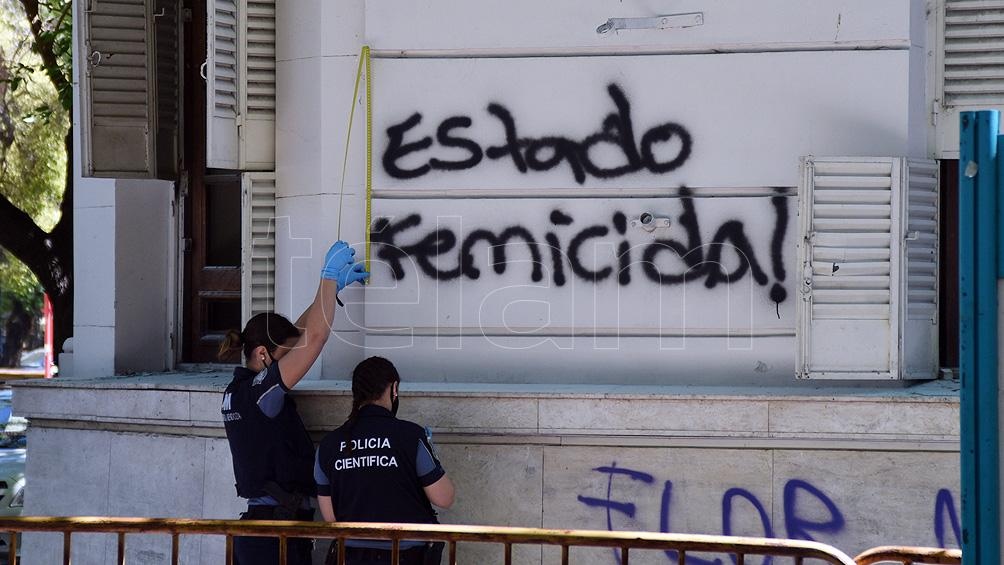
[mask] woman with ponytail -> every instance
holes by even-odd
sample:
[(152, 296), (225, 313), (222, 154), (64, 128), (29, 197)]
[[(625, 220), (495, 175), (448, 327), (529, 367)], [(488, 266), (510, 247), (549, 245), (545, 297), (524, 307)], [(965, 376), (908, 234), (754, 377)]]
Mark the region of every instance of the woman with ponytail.
[[(315, 299), (294, 324), (276, 313), (262, 313), (251, 318), (242, 331), (230, 330), (220, 348), (221, 360), (242, 352), (243, 364), (235, 368), (233, 379), (225, 390), (221, 410), (232, 456), (238, 496), (248, 499), (248, 510), (241, 515), (242, 519), (290, 520), (313, 520), (313, 511), (309, 500), (317, 493), (312, 474), (314, 455), (313, 444), (298, 413), (294, 400), (287, 394), (303, 377), (316, 360), (330, 335), (338, 292), (350, 284), (364, 281), (368, 276), (362, 264), (353, 262), (355, 251), (344, 242), (338, 240), (327, 252)], [(279, 562), (279, 539), (265, 537), (234, 537), (235, 561), (237, 565), (274, 565)], [(307, 539), (290, 539), (287, 548), (287, 564), (307, 565), (311, 563), (312, 541)]]
[[(454, 487), (438, 460), (427, 429), (411, 422), (397, 419), (400, 377), (393, 363), (381, 357), (371, 357), (356, 365), (352, 380), (353, 405), (348, 418), (342, 426), (325, 437), (318, 448), (314, 471), (318, 495), (318, 504), (325, 521), (416, 523), (438, 524), (433, 505), (448, 509), (454, 502)], [(346, 565), (391, 564), (391, 546), (389, 541), (346, 540)], [(403, 540), (400, 544), (400, 565), (420, 565), (439, 564), (444, 545)], [(332, 543), (328, 553), (327, 564), (337, 564), (337, 543)]]

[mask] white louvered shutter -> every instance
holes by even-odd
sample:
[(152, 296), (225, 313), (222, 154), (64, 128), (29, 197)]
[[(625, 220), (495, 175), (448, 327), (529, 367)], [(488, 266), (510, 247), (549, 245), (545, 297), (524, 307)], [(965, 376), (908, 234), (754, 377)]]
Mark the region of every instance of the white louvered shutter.
[(933, 163), (891, 158), (804, 158), (800, 194), (800, 235), (797, 255), (801, 270), (800, 295), (797, 304), (797, 375), (801, 378), (865, 379), (932, 378), (936, 373), (937, 339), (937, 208), (936, 167)]
[(907, 197), (904, 203), (904, 209), (908, 218), (904, 237), (905, 249), (904, 259), (906, 263), (903, 272), (905, 277), (906, 307), (902, 317), (903, 331), (903, 377), (907, 379), (920, 378), (934, 378), (939, 368), (938, 312), (939, 306), (939, 168), (937, 162), (922, 160), (910, 160), (905, 163), (904, 177), (906, 181)]
[(155, 94), (152, 89), (155, 65), (149, 0), (85, 0), (74, 3), (81, 8), (82, 33), (83, 85), (81, 92), (83, 132), (84, 175), (89, 176), (134, 177), (150, 177), (155, 174), (154, 117)]
[(207, 163), (209, 167), (244, 170), (275, 170), (275, 0), (214, 0), (209, 6), (207, 69), (207, 115), (208, 127)]
[(239, 110), (238, 99), (238, 0), (213, 0), (208, 3), (206, 80), (207, 106), (207, 166), (211, 168), (238, 169), (238, 158), (237, 135)]
[(275, 199), (276, 189), (274, 172), (255, 172), (242, 174), (242, 326), (253, 315), (274, 310), (275, 266)]
[(242, 0), (240, 16), (242, 34), (239, 67), (241, 72), (239, 98), (242, 121), (238, 130), (240, 170), (274, 170), (275, 166), (276, 55), (275, 0)]
[(937, 49), (935, 97), (937, 152), (938, 158), (957, 158), (959, 145), (959, 111), (990, 109), (1004, 110), (1004, 0), (937, 0)]

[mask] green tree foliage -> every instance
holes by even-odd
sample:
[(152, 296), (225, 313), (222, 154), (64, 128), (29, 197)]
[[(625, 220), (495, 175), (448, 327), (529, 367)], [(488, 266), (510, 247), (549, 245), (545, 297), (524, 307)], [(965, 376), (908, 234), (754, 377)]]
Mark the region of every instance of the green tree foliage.
[(31, 50), (32, 45), (28, 22), (20, 5), (10, 0), (0, 0), (0, 8), (3, 12), (0, 18), (0, 64), (7, 68), (0, 71), (9, 75), (4, 84), (0, 84), (0, 149), (0, 192), (16, 206), (28, 214), (40, 228), (49, 232), (59, 219), (59, 206), (63, 196), (67, 159), (63, 141), (69, 126), (68, 113), (59, 100), (59, 95), (46, 76), (39, 56)]
[[(0, 12), (3, 29), (0, 41), (6, 49), (9, 37), (16, 49), (6, 61), (10, 74), (7, 78), (15, 91), (20, 83), (36, 81), (35, 73), (41, 73), (49, 79), (49, 85), (44, 88), (54, 88), (58, 105), (69, 114), (72, 107), (72, 83), (70, 79), (72, 66), (72, 0), (0, 0)], [(54, 112), (56, 107), (44, 108), (40, 106), (35, 109), (40, 113)], [(31, 51), (33, 56), (22, 58), (26, 51)], [(51, 101), (44, 102), (47, 106)]]
[(22, 262), (18, 261), (6, 253), (0, 253), (0, 308), (0, 319), (4, 332), (4, 342), (0, 348), (0, 367), (15, 367), (19, 365), (22, 350), (29, 341), (36, 328), (43, 304), (42, 288), (34, 275)]
[(72, 253), (72, 191), (69, 156), (69, 116), (72, 105), (71, 66), (71, 4), (69, 0), (42, 2), (35, 0), (0, 0), (0, 205), (0, 273), (0, 325), (10, 312), (39, 312), (43, 288), (60, 303), (57, 312), (63, 322), (68, 322), (72, 309), (70, 282)]
[(19, 304), (31, 312), (40, 312), (43, 304), (43, 294), (41, 286), (32, 272), (21, 262), (7, 253), (0, 252), (0, 300), (0, 313), (5, 315), (13, 310), (15, 304)]

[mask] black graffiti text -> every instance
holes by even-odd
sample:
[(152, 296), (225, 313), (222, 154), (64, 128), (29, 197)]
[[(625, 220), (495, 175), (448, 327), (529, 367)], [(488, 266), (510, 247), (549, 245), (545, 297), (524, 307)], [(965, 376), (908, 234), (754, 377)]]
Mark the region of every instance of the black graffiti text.
[[(616, 110), (601, 120), (600, 130), (578, 141), (557, 134), (536, 138), (519, 136), (515, 118), (506, 107), (498, 103), (487, 105), (487, 113), (496, 119), (502, 127), (504, 143), (483, 149), (477, 142), (462, 135), (462, 130), (470, 128), (474, 121), (468, 116), (452, 116), (442, 121), (437, 128), (435, 138), (438, 145), (463, 151), (467, 156), (461, 159), (449, 160), (432, 157), (419, 166), (404, 168), (400, 161), (408, 155), (428, 150), (433, 144), (432, 136), (405, 138), (422, 120), (422, 115), (417, 112), (387, 129), (388, 143), (382, 158), (383, 167), (387, 174), (396, 179), (411, 179), (423, 176), (433, 170), (456, 171), (471, 169), (487, 158), (491, 160), (509, 159), (519, 172), (547, 171), (564, 164), (569, 167), (576, 182), (583, 185), (588, 175), (602, 179), (609, 179), (644, 170), (659, 174), (672, 171), (683, 165), (691, 155), (693, 142), (690, 134), (680, 123), (668, 122), (651, 127), (636, 140), (629, 101), (618, 85), (612, 83), (607, 89)], [(623, 161), (615, 166), (597, 164), (596, 149), (606, 144), (622, 155)]]
[[(612, 213), (610, 224), (595, 224), (575, 229), (573, 217), (557, 208), (550, 213), (550, 228), (540, 240), (526, 227), (516, 224), (496, 231), (480, 228), (469, 232), (462, 240), (449, 228), (437, 228), (416, 238), (412, 237), (422, 224), (422, 217), (416, 213), (397, 219), (382, 217), (376, 219), (372, 227), (371, 240), (377, 257), (388, 264), (396, 281), (406, 277), (404, 261), (412, 261), (423, 274), (438, 281), (448, 281), (462, 277), (477, 280), (483, 275), (482, 266), (477, 265), (474, 249), (480, 243), (486, 243), (491, 253), (491, 269), (497, 274), (504, 274), (510, 262), (507, 254), (522, 246), (529, 252), (529, 278), (534, 283), (544, 279), (544, 263), (549, 260), (552, 280), (557, 287), (565, 285), (569, 274), (581, 280), (596, 283), (614, 278), (622, 287), (633, 283), (632, 269), (639, 268), (646, 279), (657, 284), (670, 286), (700, 281), (710, 290), (721, 284), (731, 284), (750, 276), (759, 286), (767, 286), (771, 281), (746, 233), (744, 222), (733, 219), (723, 222), (706, 243), (702, 237), (699, 218), (690, 189), (683, 187), (679, 191), (682, 210), (675, 220), (684, 233), (684, 239), (658, 238), (642, 245), (632, 245), (626, 240), (627, 218), (622, 211)], [(769, 293), (771, 300), (779, 304), (787, 299), (787, 292), (782, 284), (786, 276), (782, 258), (783, 240), (788, 225), (788, 206), (786, 196), (772, 196), (771, 203), (774, 213), (774, 227), (768, 254), (773, 278)], [(607, 264), (595, 265), (584, 260), (583, 251), (588, 244), (606, 240), (612, 234), (625, 237), (616, 243), (614, 260)], [(664, 255), (680, 259), (684, 266), (671, 271), (659, 266)], [(727, 268), (725, 253), (734, 258), (728, 261), (732, 266)], [(521, 268), (527, 261), (522, 259), (513, 268)], [(444, 262), (456, 265), (443, 268)]]

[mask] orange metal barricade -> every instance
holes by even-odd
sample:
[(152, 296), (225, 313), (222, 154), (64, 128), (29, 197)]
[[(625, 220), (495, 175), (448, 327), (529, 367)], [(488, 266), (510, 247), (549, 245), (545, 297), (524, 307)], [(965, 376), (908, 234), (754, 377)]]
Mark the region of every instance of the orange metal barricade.
[[(572, 530), (478, 526), (358, 523), (328, 523), (314, 522), (162, 519), (87, 517), (22, 517), (0, 519), (0, 532), (54, 532), (63, 534), (63, 564), (70, 565), (72, 535), (76, 533), (103, 533), (118, 534), (118, 564), (125, 564), (126, 534), (170, 534), (172, 541), (172, 565), (179, 562), (179, 538), (184, 535), (221, 535), (226, 537), (226, 564), (233, 565), (233, 536), (259, 536), (278, 537), (283, 550), (289, 538), (314, 538), (338, 540), (338, 564), (345, 565), (345, 539), (388, 540), (392, 545), (392, 564), (398, 564), (401, 540), (413, 540), (445, 542), (449, 565), (457, 565), (457, 542), (493, 543), (503, 545), (505, 565), (512, 565), (513, 547), (526, 544), (561, 547), (561, 565), (568, 565), (570, 547), (600, 547), (620, 549), (622, 565), (630, 565), (631, 549), (678, 551), (678, 563), (684, 565), (689, 552), (710, 552), (734, 555), (743, 564), (747, 555), (789, 557), (798, 565), (808, 558), (836, 565), (855, 565), (848, 555), (830, 546), (811, 541), (725, 536)], [(17, 548), (12, 544), (9, 554), (9, 565), (17, 565)], [(286, 565), (286, 556), (281, 552), (280, 565)]]
[(907, 565), (962, 565), (962, 554), (960, 549), (948, 549), (921, 547), (883, 546), (867, 550), (855, 557), (855, 564), (860, 565), (869, 565), (879, 563), (897, 563)]

